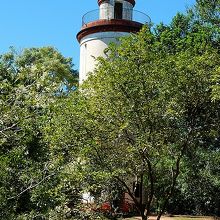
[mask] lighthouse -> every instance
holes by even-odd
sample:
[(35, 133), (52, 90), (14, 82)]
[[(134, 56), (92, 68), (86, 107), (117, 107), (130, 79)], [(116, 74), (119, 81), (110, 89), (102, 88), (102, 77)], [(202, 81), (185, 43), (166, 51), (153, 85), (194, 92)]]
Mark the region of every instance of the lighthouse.
[(134, 10), (135, 0), (99, 0), (97, 1), (99, 9), (91, 11), (85, 14), (82, 19), (82, 26), (81, 30), (77, 33), (77, 39), (80, 45), (80, 56), (79, 79), (81, 84), (87, 77), (89, 73), (93, 71), (97, 63), (96, 58), (100, 56), (105, 57), (104, 51), (108, 46), (110, 42), (118, 43), (120, 37), (126, 36), (132, 33), (136, 33), (140, 30), (143, 25), (150, 22), (150, 18), (145, 14), (141, 12)]

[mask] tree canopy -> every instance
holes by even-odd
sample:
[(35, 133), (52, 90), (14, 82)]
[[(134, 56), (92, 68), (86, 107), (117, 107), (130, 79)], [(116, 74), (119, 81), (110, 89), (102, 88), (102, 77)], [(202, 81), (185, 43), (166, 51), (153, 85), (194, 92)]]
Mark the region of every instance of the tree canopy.
[(71, 60), (63, 57), (59, 52), (50, 47), (38, 48), (25, 49), (19, 54), (13, 49), (9, 52), (0, 56), (0, 77), (1, 85), (0, 90), (1, 98), (0, 113), (0, 142), (1, 146), (0, 153), (0, 159), (1, 163), (0, 172), (0, 219), (17, 219), (21, 216), (32, 212), (33, 216), (46, 212), (54, 207), (62, 201), (62, 196), (58, 192), (60, 185), (60, 163), (58, 158), (54, 158), (52, 151), (44, 138), (44, 131), (50, 118), (52, 104), (56, 102), (61, 97), (66, 95), (77, 84), (77, 73), (73, 68)]
[[(20, 54), (14, 50), (0, 56), (0, 111), (0, 163), (0, 219), (97, 219), (105, 219), (104, 217), (91, 215), (85, 207), (78, 208), (83, 192), (90, 192), (94, 197), (96, 204), (101, 206), (106, 200), (110, 202), (116, 212), (125, 196), (144, 220), (153, 212), (158, 214), (158, 220), (165, 211), (176, 214), (205, 214), (220, 215), (219, 203), (220, 175), (220, 104), (220, 59), (219, 0), (197, 0), (196, 5), (185, 14), (178, 13), (169, 25), (160, 24), (151, 29), (145, 25), (139, 33), (120, 39), (120, 45), (110, 44), (105, 52), (106, 58), (99, 57), (96, 69), (78, 89), (78, 77), (71, 60), (62, 56), (58, 51), (50, 47), (24, 49)], [(98, 212), (99, 207), (93, 207)]]
[[(82, 99), (80, 103), (80, 115), (83, 120), (79, 122), (79, 138), (86, 165), (85, 169), (90, 177), (90, 184), (95, 183), (98, 192), (100, 187), (105, 187), (109, 179), (114, 180), (127, 191), (143, 219), (147, 219), (153, 206), (158, 210), (158, 219), (165, 210), (181, 179), (177, 177), (184, 176), (184, 171), (189, 174), (196, 166), (199, 173), (208, 172), (208, 176), (203, 176), (204, 180), (210, 183), (209, 175), (215, 179), (215, 184), (210, 185), (212, 192), (218, 188), (219, 180), (219, 169), (215, 162), (219, 160), (219, 101), (217, 97), (219, 96), (217, 79), (219, 75), (219, 46), (218, 29), (215, 25), (208, 25), (191, 10), (187, 15), (177, 14), (169, 26), (159, 25), (153, 33), (146, 27), (138, 34), (122, 39), (120, 45), (110, 45), (106, 52), (107, 58), (100, 58), (98, 67), (81, 88)], [(134, 195), (129, 184), (132, 177), (136, 177), (142, 191), (137, 199)], [(212, 205), (216, 207), (219, 202), (216, 200)], [(193, 155), (197, 155), (196, 159), (192, 159)], [(205, 163), (199, 167), (199, 163)], [(186, 165), (191, 164), (193, 168)], [(206, 209), (201, 207), (200, 211)]]

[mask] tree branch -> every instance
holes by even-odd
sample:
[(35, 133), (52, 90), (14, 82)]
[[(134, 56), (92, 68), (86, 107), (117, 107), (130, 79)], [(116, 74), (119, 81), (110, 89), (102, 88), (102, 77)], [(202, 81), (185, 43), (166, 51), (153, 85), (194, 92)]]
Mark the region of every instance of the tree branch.
[(53, 173), (45, 177), (40, 181), (37, 183), (33, 185), (33, 181), (32, 179), (31, 185), (21, 192), (15, 196), (7, 198), (7, 200), (11, 200), (16, 198), (20, 196), (26, 192), (34, 188), (35, 188), (41, 184), (41, 183), (50, 178), (50, 177), (55, 175), (55, 173)]

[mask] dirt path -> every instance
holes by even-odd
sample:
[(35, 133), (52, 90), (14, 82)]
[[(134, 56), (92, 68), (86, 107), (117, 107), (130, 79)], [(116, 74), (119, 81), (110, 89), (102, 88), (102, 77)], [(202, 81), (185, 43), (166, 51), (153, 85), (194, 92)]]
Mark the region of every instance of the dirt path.
[[(165, 216), (161, 217), (161, 220), (214, 220), (214, 218), (212, 217), (207, 217), (203, 216), (199, 217), (198, 215), (198, 217), (192, 216), (176, 216), (172, 217)], [(141, 217), (136, 217), (127, 219), (125, 220), (141, 220)], [(152, 216), (154, 217), (150, 217), (149, 220), (156, 220), (156, 217)]]

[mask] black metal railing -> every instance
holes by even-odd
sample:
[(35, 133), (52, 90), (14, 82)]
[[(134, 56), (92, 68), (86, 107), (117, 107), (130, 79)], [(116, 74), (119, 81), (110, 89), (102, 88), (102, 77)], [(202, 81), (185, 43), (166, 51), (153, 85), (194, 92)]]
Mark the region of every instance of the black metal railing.
[[(82, 18), (82, 24), (83, 26), (91, 22), (103, 19), (106, 20), (108, 20), (117, 19), (115, 15), (113, 10), (105, 9), (96, 9), (98, 10), (93, 10), (86, 13)], [(150, 24), (151, 20), (149, 16), (142, 12), (134, 10), (123, 8), (122, 19), (123, 20), (129, 20), (137, 22), (144, 24)]]

